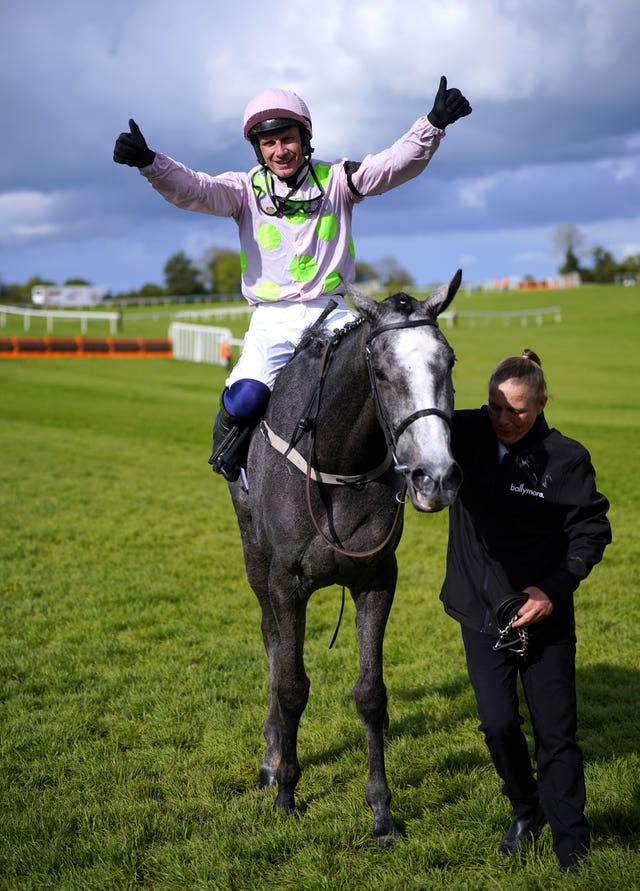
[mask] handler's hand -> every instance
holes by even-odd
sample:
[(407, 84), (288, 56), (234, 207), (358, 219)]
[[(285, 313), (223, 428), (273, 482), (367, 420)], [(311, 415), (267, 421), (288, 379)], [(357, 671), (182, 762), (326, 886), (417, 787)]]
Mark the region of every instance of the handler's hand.
[(125, 164), (129, 166), (141, 168), (152, 164), (155, 158), (155, 152), (149, 149), (145, 140), (135, 120), (130, 119), (129, 124), (130, 132), (125, 132), (121, 133), (116, 141), (114, 148), (113, 159), (116, 163)]
[(516, 628), (521, 627), (538, 622), (550, 616), (554, 608), (552, 602), (543, 591), (535, 586), (531, 586), (523, 589), (523, 593), (528, 594), (528, 599), (525, 603), (518, 611), (519, 617), (514, 623), (512, 627)]
[(472, 109), (468, 101), (458, 88), (447, 89), (447, 77), (441, 76), (439, 88), (435, 98), (433, 108), (427, 116), (431, 124), (439, 129), (443, 129), (460, 118), (471, 113)]

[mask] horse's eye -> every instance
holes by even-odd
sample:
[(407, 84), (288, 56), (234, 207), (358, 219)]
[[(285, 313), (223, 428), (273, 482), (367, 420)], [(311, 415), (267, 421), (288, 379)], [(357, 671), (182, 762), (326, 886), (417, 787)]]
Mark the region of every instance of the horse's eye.
[(386, 381), (388, 380), (387, 376), (385, 372), (378, 368), (374, 368), (374, 373), (376, 380), (381, 381)]

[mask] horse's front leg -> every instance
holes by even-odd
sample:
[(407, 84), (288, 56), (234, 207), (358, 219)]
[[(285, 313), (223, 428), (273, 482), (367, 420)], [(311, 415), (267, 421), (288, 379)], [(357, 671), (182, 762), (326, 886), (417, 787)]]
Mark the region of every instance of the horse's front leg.
[[(304, 672), (302, 659), (305, 619), (304, 605), (301, 606), (302, 613), (299, 617), (294, 609), (293, 617), (288, 607), (274, 612), (272, 596), (266, 590), (257, 594), (262, 612), (261, 628), (263, 640), (269, 663), (269, 700), (263, 731), (266, 742), (266, 751), (260, 767), (257, 784), (259, 789), (269, 789), (279, 784), (280, 794), (275, 805), (289, 812), (294, 809), (294, 790), (300, 775), (296, 752), (299, 720), (308, 699), (309, 682)], [(293, 653), (293, 669), (286, 659), (285, 652)], [(301, 621), (301, 631), (296, 631)]]
[(263, 730), (267, 745), (265, 755), (260, 768), (257, 785), (261, 790), (275, 786), (277, 769), (280, 762), (280, 737), (277, 700), (274, 694), (274, 660), (278, 644), (278, 625), (273, 611), (269, 594), (269, 561), (257, 544), (249, 514), (242, 513), (236, 504), (241, 527), (248, 580), (259, 602), (262, 614), (261, 625), (263, 641), (269, 662), (270, 682), (269, 703)]
[(278, 630), (269, 595), (269, 578), (271, 561), (269, 555), (261, 547), (256, 536), (248, 495), (244, 490), (240, 480), (230, 486), (241, 533), (245, 564), (248, 581), (259, 602), (262, 615), (261, 627), (264, 645), (269, 660), (270, 672), (270, 689), (268, 710), (263, 729), (267, 744), (266, 752), (260, 768), (257, 786), (261, 789), (273, 787), (276, 783), (276, 773), (280, 758), (280, 749), (277, 716), (277, 706), (273, 694), (273, 656), (277, 646)]
[(274, 667), (278, 644), (278, 627), (268, 593), (259, 597), (262, 613), (261, 629), (266, 652), (269, 662), (269, 697), (267, 714), (263, 726), (263, 731), (267, 746), (264, 758), (260, 767), (258, 778), (258, 789), (268, 789), (274, 787), (277, 782), (277, 770), (281, 760), (280, 727), (279, 710), (277, 698), (274, 692), (276, 679), (276, 673)]
[(365, 589), (351, 589), (356, 607), (356, 621), (360, 658), (360, 670), (354, 693), (357, 710), (365, 730), (368, 753), (368, 780), (366, 790), (366, 797), (374, 816), (373, 836), (382, 844), (388, 844), (400, 834), (391, 816), (390, 807), (391, 796), (386, 777), (384, 752), (387, 717), (387, 695), (383, 677), (383, 641), (387, 622), (394, 596), (397, 577), (397, 564), (394, 556), (388, 558)]
[(268, 650), (270, 666), (270, 694), (268, 714), (264, 726), (264, 732), (267, 743), (267, 752), (260, 773), (264, 785), (272, 785), (273, 771), (278, 785), (278, 792), (274, 807), (291, 814), (295, 809), (295, 791), (301, 772), (297, 754), (297, 741), (300, 719), (308, 701), (310, 682), (306, 674), (303, 659), (307, 597), (301, 596), (294, 579), (286, 573), (272, 571), (269, 584), (269, 612), (263, 611), (263, 634), (269, 639)]

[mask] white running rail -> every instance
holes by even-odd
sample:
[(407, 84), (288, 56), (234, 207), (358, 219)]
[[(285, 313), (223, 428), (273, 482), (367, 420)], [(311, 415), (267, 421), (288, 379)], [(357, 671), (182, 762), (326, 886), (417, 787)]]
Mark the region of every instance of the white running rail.
[(512, 320), (518, 320), (522, 328), (527, 326), (531, 319), (536, 325), (541, 326), (545, 316), (550, 317), (557, 323), (561, 323), (562, 319), (561, 307), (556, 307), (495, 312), (478, 312), (462, 311), (458, 312), (454, 309), (446, 311), (438, 317), (442, 320), (446, 320), (448, 328), (455, 327), (460, 321), (467, 320), (470, 327), (474, 327), (477, 322), (488, 326), (494, 321), (500, 321), (504, 327), (508, 327)]
[(109, 321), (110, 334), (115, 335), (121, 314), (117, 312), (89, 311), (81, 310), (54, 310), (24, 309), (12, 306), (1, 305), (0, 310), (0, 327), (5, 327), (7, 315), (18, 315), (23, 317), (23, 326), (25, 331), (30, 331), (31, 318), (46, 318), (46, 328), (48, 335), (52, 332), (54, 319), (76, 322), (79, 321), (82, 335), (87, 333), (87, 320)]
[(172, 342), (174, 358), (210, 364), (226, 364), (221, 355), (221, 347), (224, 342), (232, 346), (241, 346), (243, 341), (232, 337), (231, 329), (178, 322), (172, 322), (169, 327), (168, 335)]

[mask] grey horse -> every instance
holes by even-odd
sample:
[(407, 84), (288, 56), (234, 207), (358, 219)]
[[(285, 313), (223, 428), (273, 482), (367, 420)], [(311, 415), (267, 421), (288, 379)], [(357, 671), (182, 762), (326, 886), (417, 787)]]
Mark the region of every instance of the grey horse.
[(247, 574), (262, 609), (262, 632), (270, 668), (269, 705), (263, 729), (267, 745), (258, 780), (259, 788), (278, 787), (274, 807), (289, 813), (295, 810), (295, 790), (301, 773), (297, 753), (298, 724), (307, 703), (310, 684), (303, 661), (307, 603), (314, 590), (334, 584), (348, 588), (355, 604), (361, 668), (354, 689), (355, 704), (366, 734), (368, 754), (367, 800), (374, 814), (373, 834), (383, 845), (399, 834), (390, 812), (390, 796), (384, 760), (387, 694), (383, 678), (383, 639), (397, 581), (396, 548), (400, 539), (405, 492), (419, 511), (436, 512), (454, 502), (462, 475), (450, 452), (450, 422), (453, 410), (452, 351), (437, 323), (437, 316), (450, 304), (462, 279), (459, 271), (451, 282), (421, 301), (401, 292), (378, 303), (350, 287), (348, 294), (360, 317), (332, 336), (317, 326), (307, 331), (295, 355), (279, 374), (264, 419), (252, 436), (247, 463), (247, 476), (229, 485), (240, 528)]

